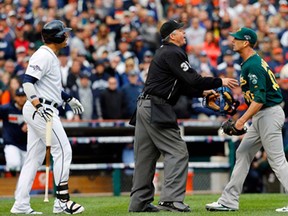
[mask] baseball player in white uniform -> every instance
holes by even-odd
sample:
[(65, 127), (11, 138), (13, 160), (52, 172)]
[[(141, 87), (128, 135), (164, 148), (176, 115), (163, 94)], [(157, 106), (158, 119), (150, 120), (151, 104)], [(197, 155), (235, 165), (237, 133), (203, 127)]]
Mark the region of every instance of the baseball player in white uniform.
[(70, 144), (59, 117), (57, 107), (61, 105), (63, 101), (68, 103), (75, 114), (79, 114), (84, 111), (83, 107), (78, 100), (70, 96), (62, 90), (60, 64), (56, 55), (59, 50), (67, 45), (68, 33), (72, 28), (66, 28), (63, 22), (59, 20), (54, 20), (44, 25), (42, 32), (42, 36), (44, 43), (32, 56), (30, 60), (24, 77), (23, 86), (28, 99), (25, 104), (23, 110), (24, 119), (28, 125), (28, 133), (27, 156), (20, 174), (15, 194), (15, 202), (10, 213), (21, 214), (43, 214), (33, 210), (30, 205), (30, 198), (29, 193), (31, 189), (37, 170), (42, 164), (44, 160), (46, 151), (45, 132), (46, 122), (52, 120), (52, 134), (51, 153), (54, 163), (53, 171), (56, 188), (56, 198), (54, 202), (53, 213), (58, 213), (77, 214), (84, 211), (84, 207), (70, 200), (68, 188), (69, 170), (72, 157), (72, 152)]

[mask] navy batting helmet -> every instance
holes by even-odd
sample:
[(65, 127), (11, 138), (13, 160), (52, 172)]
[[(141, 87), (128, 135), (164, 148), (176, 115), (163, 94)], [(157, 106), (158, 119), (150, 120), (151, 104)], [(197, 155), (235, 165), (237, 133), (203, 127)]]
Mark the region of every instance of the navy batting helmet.
[(46, 23), (43, 27), (41, 34), (44, 42), (49, 44), (50, 43), (55, 43), (59, 44), (65, 41), (66, 36), (65, 33), (70, 31), (73, 29), (65, 27), (65, 25), (62, 21), (58, 20), (53, 20), (53, 21)]

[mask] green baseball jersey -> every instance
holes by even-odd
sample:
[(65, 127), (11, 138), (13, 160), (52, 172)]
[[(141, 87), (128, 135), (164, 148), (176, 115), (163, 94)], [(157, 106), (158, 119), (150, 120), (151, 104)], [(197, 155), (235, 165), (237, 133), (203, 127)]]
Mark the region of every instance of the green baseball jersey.
[(281, 91), (279, 86), (275, 78), (274, 74), (269, 67), (269, 65), (257, 54), (255, 54), (249, 58), (244, 62), (242, 63), (241, 68), (241, 72), (240, 79), (242, 91), (244, 95), (245, 100), (249, 107), (252, 101), (264, 104), (262, 108), (270, 107), (281, 103), (283, 99)]

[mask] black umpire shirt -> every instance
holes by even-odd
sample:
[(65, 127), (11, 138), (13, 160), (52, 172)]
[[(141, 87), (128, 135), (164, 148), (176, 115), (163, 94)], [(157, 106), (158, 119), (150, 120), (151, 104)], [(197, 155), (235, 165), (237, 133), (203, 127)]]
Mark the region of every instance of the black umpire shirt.
[(182, 48), (172, 43), (164, 43), (157, 51), (153, 59), (149, 68), (148, 75), (145, 85), (143, 90), (144, 94), (155, 95), (166, 100), (169, 104), (174, 105), (178, 100), (181, 95), (185, 95), (195, 97), (201, 97), (203, 93), (203, 90), (213, 89), (222, 86), (222, 81), (220, 78), (206, 77), (205, 78), (198, 74), (190, 65), (188, 61), (188, 57)]

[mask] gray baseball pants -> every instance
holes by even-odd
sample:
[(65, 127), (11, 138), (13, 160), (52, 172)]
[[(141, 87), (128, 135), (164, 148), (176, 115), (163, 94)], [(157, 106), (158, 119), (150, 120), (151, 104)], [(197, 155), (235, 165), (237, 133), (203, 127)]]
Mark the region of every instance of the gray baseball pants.
[(279, 105), (261, 110), (252, 118), (252, 124), (247, 133), (241, 142), (236, 152), (236, 163), (232, 175), (221, 196), (218, 200), (219, 203), (236, 210), (239, 210), (239, 197), (242, 191), (243, 185), (253, 159), (258, 150), (263, 146), (264, 150), (266, 151), (269, 164), (282, 185), (283, 185), (286, 191), (288, 190), (288, 164), (286, 160), (283, 148), (282, 128), (285, 118), (283, 110)]
[(129, 207), (129, 211), (143, 211), (149, 203), (153, 202), (155, 189), (153, 183), (154, 174), (155, 174), (156, 163), (162, 153), (164, 160), (164, 182), (160, 198), (160, 201), (178, 201), (183, 202), (185, 196), (188, 165), (188, 152), (186, 144), (181, 137), (179, 128), (162, 128), (150, 123), (151, 115), (151, 100), (139, 99), (137, 105), (137, 118), (136, 122), (134, 147), (135, 167), (133, 179), (133, 185), (131, 193), (131, 198)]

